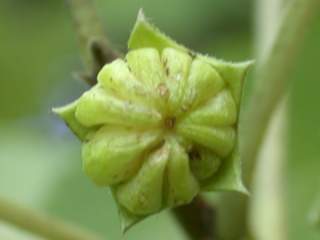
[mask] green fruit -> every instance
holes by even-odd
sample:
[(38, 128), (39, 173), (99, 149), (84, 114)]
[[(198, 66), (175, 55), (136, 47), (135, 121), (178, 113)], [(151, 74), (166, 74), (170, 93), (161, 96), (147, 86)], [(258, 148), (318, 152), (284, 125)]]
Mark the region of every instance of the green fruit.
[(118, 59), (104, 66), (98, 74), (98, 83), (70, 105), (55, 110), (66, 122), (71, 129), (83, 142), (82, 154), (84, 171), (96, 184), (111, 187), (126, 229), (138, 221), (163, 209), (189, 203), (201, 191), (213, 191), (224, 190), (245, 192), (241, 179), (241, 172), (237, 138), (237, 126), (242, 88), (244, 79), (251, 62), (237, 63), (227, 62), (192, 52), (172, 40), (146, 21), (141, 12), (129, 40), (129, 51), (124, 59)]

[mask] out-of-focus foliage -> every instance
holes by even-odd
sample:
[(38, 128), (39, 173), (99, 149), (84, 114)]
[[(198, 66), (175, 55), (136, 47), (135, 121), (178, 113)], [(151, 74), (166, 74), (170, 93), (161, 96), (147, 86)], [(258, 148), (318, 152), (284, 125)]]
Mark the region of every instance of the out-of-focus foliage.
[[(99, 189), (89, 182), (82, 172), (78, 142), (50, 112), (51, 106), (57, 106), (76, 98), (88, 87), (83, 83), (72, 78), (72, 72), (81, 68), (76, 39), (66, 4), (63, 0), (50, 1), (32, 0), (0, 0), (0, 190), (0, 194), (16, 201), (71, 221), (100, 233), (108, 239), (121, 239), (120, 230), (116, 208), (107, 189)], [(124, 1), (116, 0), (96, 1), (99, 13), (106, 25), (106, 29), (115, 46), (123, 50), (139, 8), (143, 7), (154, 22), (171, 36), (190, 48), (222, 58), (240, 61), (252, 57), (251, 50), (252, 42), (251, 23), (253, 10), (253, 0), (205, 0), (201, 1), (181, 0), (166, 0), (162, 1), (136, 0)], [(319, 21), (309, 34), (298, 63), (292, 75), (292, 93), (290, 106), (289, 149), (287, 176), (289, 229), (290, 239), (302, 239), (311, 240), (320, 238), (320, 230), (313, 227), (308, 221), (308, 217), (319, 192), (320, 143), (320, 114), (318, 110), (320, 82), (318, 73), (320, 32)], [(131, 231), (125, 238), (130, 240), (139, 239), (185, 239), (184, 235), (167, 211), (149, 219)], [(24, 235), (15, 235), (10, 238), (5, 227), (0, 223), (0, 239), (31, 239)], [(223, 222), (232, 221), (236, 218), (231, 209), (223, 217)], [(226, 229), (231, 233), (237, 233), (236, 228), (232, 231)]]
[(289, 239), (298, 240), (302, 239), (311, 240), (316, 240), (320, 238), (320, 226), (314, 226), (310, 219), (311, 211), (317, 210), (314, 205), (320, 192), (320, 150), (319, 146), (320, 142), (320, 115), (319, 106), (320, 100), (319, 96), (320, 84), (318, 65), (320, 57), (320, 12), (316, 17), (317, 20), (308, 33), (306, 37), (306, 41), (299, 57), (299, 59), (292, 74), (293, 78), (292, 95), (290, 104), (289, 127), (288, 162), (287, 167), (288, 203)]

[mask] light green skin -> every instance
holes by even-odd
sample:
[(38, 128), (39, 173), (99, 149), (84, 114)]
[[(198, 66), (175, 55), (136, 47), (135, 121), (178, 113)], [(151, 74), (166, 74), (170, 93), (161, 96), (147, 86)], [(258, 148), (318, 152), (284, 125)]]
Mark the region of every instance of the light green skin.
[(188, 203), (201, 191), (233, 190), (245, 192), (240, 175), (240, 160), (237, 151), (237, 123), (242, 86), (247, 69), (252, 62), (231, 63), (194, 53), (170, 39), (145, 20), (141, 12), (129, 40), (129, 52), (124, 59), (118, 59), (104, 66), (98, 75), (98, 83), (74, 102), (64, 107), (53, 110), (62, 117), (77, 136), (83, 141), (82, 154), (84, 172), (99, 186), (111, 186), (121, 214), (123, 218), (123, 230), (127, 229), (134, 223), (167, 207), (174, 207)]

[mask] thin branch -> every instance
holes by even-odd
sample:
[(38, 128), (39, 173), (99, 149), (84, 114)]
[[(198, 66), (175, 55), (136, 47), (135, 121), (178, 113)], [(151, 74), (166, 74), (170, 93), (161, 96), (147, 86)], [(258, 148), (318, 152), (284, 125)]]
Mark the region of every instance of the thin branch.
[(251, 98), (249, 101), (250, 104), (247, 112), (244, 113), (243, 120), (243, 125), (241, 130), (244, 137), (241, 144), (241, 152), (244, 163), (244, 179), (249, 188), (252, 181), (253, 172), (255, 168), (256, 158), (271, 117), (275, 108), (283, 95), (287, 92), (291, 69), (294, 64), (303, 39), (310, 23), (311, 18), (319, 8), (319, 0), (294, 0), (289, 7), (286, 15), (280, 28), (271, 52), (264, 62), (260, 64), (256, 76), (257, 82)]
[(91, 85), (94, 85), (96, 82), (96, 76), (104, 64), (108, 63), (119, 57), (119, 53), (110, 47), (110, 43), (104, 30), (103, 25), (100, 20), (97, 14), (94, 4), (94, 0), (67, 0), (71, 13), (77, 35), (79, 43), (82, 58), (86, 67), (86, 72), (80, 76)]
[(215, 222), (216, 213), (213, 207), (206, 202), (202, 197), (198, 196), (189, 204), (173, 209), (173, 213), (185, 231), (191, 239), (198, 240), (212, 240), (216, 239)]
[(101, 238), (94, 234), (74, 226), (66, 223), (54, 218), (49, 217), (45, 215), (34, 210), (29, 209), (21, 206), (8, 200), (0, 199), (0, 219), (5, 221), (20, 228), (30, 232), (45, 239), (56, 240), (101, 240)]

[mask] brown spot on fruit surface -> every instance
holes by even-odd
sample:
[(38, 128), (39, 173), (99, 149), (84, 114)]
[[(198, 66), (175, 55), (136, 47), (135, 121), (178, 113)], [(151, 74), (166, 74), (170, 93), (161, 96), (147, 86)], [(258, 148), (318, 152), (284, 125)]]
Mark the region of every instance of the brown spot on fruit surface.
[(167, 97), (169, 94), (169, 90), (165, 84), (164, 83), (160, 83), (157, 87), (157, 91), (161, 97)]
[(166, 118), (165, 121), (165, 127), (169, 129), (170, 129), (174, 128), (176, 120), (176, 118), (174, 117), (168, 117), (170, 118)]

